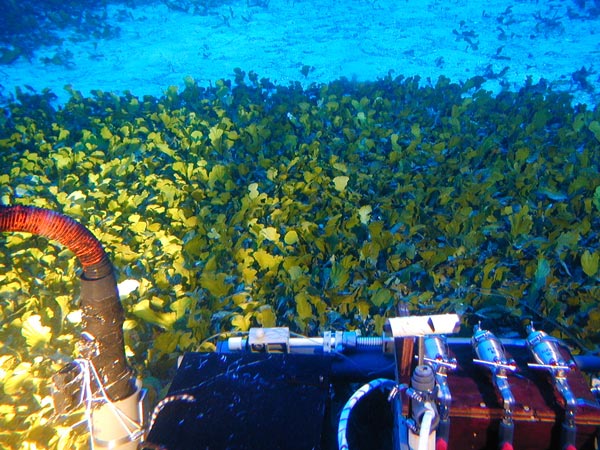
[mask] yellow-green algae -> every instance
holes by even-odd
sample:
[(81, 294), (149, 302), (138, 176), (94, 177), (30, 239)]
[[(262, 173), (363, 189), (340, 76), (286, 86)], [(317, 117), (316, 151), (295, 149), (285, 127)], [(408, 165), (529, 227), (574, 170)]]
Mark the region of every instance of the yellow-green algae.
[[(283, 325), (311, 336), (324, 329), (360, 329), (365, 333), (380, 333), (386, 316), (394, 315), (397, 299), (405, 299), (416, 312), (461, 311), (467, 324), (481, 320), (517, 330), (525, 319), (583, 349), (597, 350), (599, 339), (598, 276), (600, 208), (600, 111), (572, 105), (569, 95), (550, 91), (544, 83), (528, 84), (520, 91), (493, 95), (481, 89), (481, 77), (457, 85), (442, 77), (434, 84), (414, 78), (390, 77), (362, 84), (344, 79), (304, 89), (298, 84), (283, 87), (238, 70), (234, 82), (220, 81), (205, 89), (189, 77), (182, 92), (172, 87), (160, 98), (94, 92), (89, 98), (70, 88), (71, 100), (62, 108), (51, 107), (52, 93), (18, 94), (0, 117), (0, 203), (27, 204), (61, 211), (88, 226), (107, 247), (121, 279), (135, 278), (141, 287), (125, 299), (127, 351), (154, 399), (171, 377), (177, 354), (198, 348), (208, 336), (224, 331), (245, 330), (254, 325)], [(83, 427), (73, 434), (68, 427), (83, 416), (50, 423), (49, 376), (76, 354), (77, 321), (65, 317), (77, 309), (77, 264), (69, 252), (41, 238), (16, 234), (0, 236), (0, 387), (0, 447), (9, 449), (86, 447)]]

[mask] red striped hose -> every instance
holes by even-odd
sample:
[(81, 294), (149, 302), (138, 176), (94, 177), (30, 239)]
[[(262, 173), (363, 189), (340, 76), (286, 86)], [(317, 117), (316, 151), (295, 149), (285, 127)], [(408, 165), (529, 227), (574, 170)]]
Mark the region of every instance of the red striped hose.
[(6, 231), (17, 232), (27, 232), (45, 237), (51, 240), (55, 240), (71, 250), (79, 259), (84, 269), (99, 264), (108, 258), (101, 244), (92, 233), (79, 223), (68, 217), (51, 210), (27, 206), (0, 206), (0, 232)]
[(111, 262), (98, 239), (82, 225), (67, 216), (50, 210), (27, 206), (0, 206), (0, 232), (26, 232), (42, 236), (57, 241), (69, 249), (76, 255), (83, 267), (80, 295), (83, 327), (79, 350), (83, 358), (90, 361), (98, 373), (104, 389), (111, 400), (116, 401), (127, 397), (135, 392), (135, 381), (126, 361), (122, 326), (125, 318), (123, 309), (119, 298), (116, 280)]

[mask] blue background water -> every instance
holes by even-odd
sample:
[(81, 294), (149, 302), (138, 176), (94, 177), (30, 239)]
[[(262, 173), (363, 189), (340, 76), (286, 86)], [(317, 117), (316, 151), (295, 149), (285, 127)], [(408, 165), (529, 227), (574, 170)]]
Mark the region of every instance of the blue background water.
[[(600, 53), (598, 2), (591, 0), (538, 1), (390, 0), (321, 1), (313, 0), (242, 0), (224, 1), (196, 0), (164, 1), (149, 2), (108, 2), (102, 6), (91, 7), (80, 1), (77, 8), (68, 8), (69, 2), (35, 2), (38, 13), (49, 11), (41, 23), (42, 33), (30, 22), (12, 32), (15, 41), (2, 44), (3, 53), (14, 51), (17, 45), (22, 56), (0, 67), (2, 95), (10, 95), (17, 86), (28, 86), (38, 91), (48, 87), (64, 101), (68, 96), (62, 86), (69, 84), (86, 95), (93, 89), (115, 92), (130, 90), (137, 95), (159, 95), (170, 85), (181, 85), (184, 76), (190, 76), (206, 86), (221, 78), (231, 78), (236, 66), (283, 85), (297, 80), (305, 84), (327, 82), (342, 77), (371, 80), (392, 74), (435, 79), (442, 74), (457, 82), (477, 75), (486, 76), (488, 89), (519, 88), (529, 76), (535, 81), (544, 78), (558, 89), (572, 91), (576, 96), (576, 102), (597, 103), (599, 79), (594, 63)], [(39, 39), (23, 39), (39, 35)]]

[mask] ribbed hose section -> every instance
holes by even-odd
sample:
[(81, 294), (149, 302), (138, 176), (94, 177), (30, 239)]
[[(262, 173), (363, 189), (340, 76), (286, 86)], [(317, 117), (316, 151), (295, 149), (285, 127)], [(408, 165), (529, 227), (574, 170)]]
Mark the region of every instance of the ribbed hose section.
[(124, 313), (119, 297), (116, 281), (111, 263), (101, 244), (93, 234), (82, 225), (70, 218), (54, 211), (40, 208), (24, 206), (0, 206), (0, 232), (26, 232), (39, 235), (57, 241), (73, 252), (78, 258), (83, 267), (83, 273), (81, 277), (81, 301), (83, 330), (80, 342), (80, 351), (83, 357), (92, 362), (110, 399), (116, 401), (127, 397), (135, 392), (135, 385), (131, 370), (127, 365), (124, 349), (123, 329)]
[(100, 263), (104, 259), (108, 258), (101, 244), (90, 231), (74, 220), (57, 212), (40, 208), (17, 205), (18, 206), (0, 206), (0, 231), (27, 232), (55, 240), (71, 250), (77, 257), (84, 268)]
[(364, 337), (360, 336), (361, 337), (357, 337), (357, 344), (356, 342), (357, 349), (377, 348), (381, 348), (383, 344), (383, 337), (379, 336), (368, 337)]

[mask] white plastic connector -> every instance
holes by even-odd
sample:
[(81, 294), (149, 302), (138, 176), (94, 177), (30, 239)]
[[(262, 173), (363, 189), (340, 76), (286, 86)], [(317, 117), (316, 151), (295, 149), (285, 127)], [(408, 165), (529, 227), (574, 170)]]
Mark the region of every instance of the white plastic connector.
[(434, 334), (449, 334), (456, 333), (460, 328), (460, 316), (457, 314), (443, 314), (439, 315), (417, 316), (396, 317), (388, 319), (388, 323), (390, 327), (393, 338), (417, 336), (422, 336)]
[(251, 328), (248, 337), (248, 347), (253, 352), (280, 353), (289, 353), (289, 348), (290, 332), (288, 327), (274, 327), (270, 328)]
[(230, 337), (228, 340), (228, 346), (230, 351), (242, 351), (244, 348), (245, 339), (241, 337)]
[(98, 408), (93, 409), (91, 416), (91, 430), (92, 448), (98, 449), (103, 448), (118, 450), (136, 450), (143, 437), (143, 424), (144, 414), (143, 407), (145, 392), (138, 384), (136, 391), (133, 394), (126, 398), (116, 402), (107, 402), (103, 404)]

